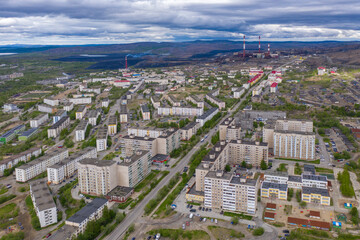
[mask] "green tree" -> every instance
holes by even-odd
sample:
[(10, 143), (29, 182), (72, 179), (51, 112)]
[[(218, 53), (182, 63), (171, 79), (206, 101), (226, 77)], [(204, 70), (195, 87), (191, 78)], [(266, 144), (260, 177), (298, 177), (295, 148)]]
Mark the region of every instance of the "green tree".
[(302, 201), (299, 203), (299, 205), (301, 208), (305, 208), (307, 204), (306, 202)]
[(259, 125), (261, 128), (264, 127), (264, 122), (260, 122)]
[(255, 120), (253, 123), (253, 126), (256, 130), (258, 128), (258, 124)]
[(101, 121), (101, 115), (99, 115), (96, 121), (96, 125), (98, 125)]
[(225, 171), (228, 172), (232, 171), (231, 170), (231, 167), (228, 163), (225, 167)]
[(247, 163), (244, 161), (241, 162), (241, 167), (246, 168), (247, 167)]
[(268, 167), (265, 161), (263, 160), (262, 159), (260, 166), (260, 167), (262, 170), (266, 170)]

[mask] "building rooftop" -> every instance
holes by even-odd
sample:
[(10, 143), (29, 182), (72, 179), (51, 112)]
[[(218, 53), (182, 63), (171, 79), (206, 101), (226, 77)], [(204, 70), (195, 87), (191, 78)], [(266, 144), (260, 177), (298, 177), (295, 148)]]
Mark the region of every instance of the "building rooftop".
[(163, 162), (170, 157), (168, 156), (170, 155), (161, 154), (157, 154), (151, 158), (151, 161), (154, 162), (154, 161), (157, 162)]
[(117, 116), (115, 115), (111, 115), (110, 117), (109, 115), (108, 125), (116, 125), (117, 123)]
[(96, 110), (91, 110), (87, 111), (86, 117), (89, 118), (97, 118), (99, 114), (100, 113)]
[(301, 176), (299, 176), (289, 175), (288, 181), (293, 182), (297, 182), (301, 183), (302, 181), (302, 180)]
[(33, 119), (34, 120), (38, 120), (42, 118), (46, 115), (49, 115), (46, 113), (44, 114), (39, 114), (38, 116)]
[(282, 130), (274, 130), (274, 133), (278, 133), (291, 134), (307, 135), (315, 135), (315, 133), (313, 132), (306, 132), (298, 131)]
[(215, 107), (214, 107), (208, 110), (203, 114), (202, 115), (197, 117), (197, 119), (205, 119), (212, 114), (217, 110), (219, 109)]
[(170, 129), (166, 129), (168, 130), (162, 132), (162, 134), (158, 137), (161, 138), (166, 138), (172, 135), (178, 131), (180, 129), (171, 128)]
[(105, 195), (110, 196), (124, 197), (126, 196), (133, 191), (133, 188), (129, 187), (119, 186), (117, 186), (113, 189), (107, 194)]
[(214, 178), (219, 179), (228, 180), (230, 181), (232, 177), (232, 174), (230, 173), (225, 172), (221, 170), (217, 171), (210, 171), (206, 174), (205, 178)]
[(204, 157), (203, 162), (205, 161), (214, 162), (222, 152), (224, 150), (228, 143), (224, 141), (219, 141), (221, 142), (216, 143), (214, 147), (210, 150), (208, 154)]
[(97, 134), (97, 139), (106, 139), (108, 135), (108, 128), (104, 126), (103, 126), (99, 128)]
[(68, 225), (65, 225), (63, 226), (52, 234), (51, 239), (52, 240), (62, 240), (71, 239), (71, 236), (76, 232), (77, 228), (77, 227), (72, 226)]
[(145, 103), (144, 105), (141, 105), (141, 108), (142, 112), (150, 112), (148, 107)]
[(318, 181), (327, 182), (327, 178), (326, 176), (318, 175), (312, 175), (304, 174), (303, 172), (302, 177), (302, 179), (309, 180)]
[(76, 111), (77, 112), (81, 112), (85, 111), (86, 107), (85, 105), (79, 105)]
[(232, 124), (235, 120), (233, 117), (229, 117), (225, 119), (221, 122), (220, 126), (221, 125), (228, 125)]
[(308, 164), (304, 164), (304, 172), (309, 172), (314, 175), (315, 175), (316, 170), (315, 172), (315, 166), (313, 165)]
[(254, 141), (242, 140), (231, 140), (230, 143), (233, 144), (237, 144), (252, 145), (262, 146), (267, 147), (268, 145), (268, 143)]
[(1, 136), (1, 138), (6, 138), (11, 135), (15, 133), (16, 132), (18, 132), (25, 128), (25, 125), (21, 125), (17, 126), (8, 131)]
[(89, 124), (87, 120), (83, 119), (82, 119), (77, 126), (75, 130), (76, 131), (83, 130), (85, 131), (88, 125)]
[(111, 160), (100, 160), (96, 158), (86, 158), (79, 161), (80, 164), (85, 164), (92, 165), (100, 167), (112, 166), (112, 165), (116, 164), (116, 162)]
[(189, 189), (190, 190), (186, 193), (189, 194), (203, 196), (204, 196), (204, 192), (202, 191), (196, 191), (196, 184), (192, 184), (194, 185)]
[(59, 121), (52, 125), (49, 129), (57, 129), (59, 127), (65, 122), (69, 119), (69, 116), (64, 116), (66, 117), (61, 118)]
[(133, 155), (129, 157), (125, 157), (124, 161), (120, 163), (118, 163), (118, 165), (123, 166), (129, 166), (136, 162), (141, 158), (144, 156), (149, 154), (149, 151), (141, 151), (140, 150), (136, 151)]
[(188, 130), (193, 128), (200, 123), (195, 122), (191, 122), (182, 128), (180, 129), (184, 130)]
[(38, 128), (31, 128), (25, 131), (21, 134), (19, 135), (22, 136), (27, 137), (33, 134), (37, 131), (38, 131)]
[(55, 116), (63, 116), (61, 115), (66, 114), (66, 111), (61, 109), (57, 111), (54, 115)]
[(143, 137), (131, 135), (127, 135), (122, 138), (124, 139), (132, 139), (140, 141), (152, 141), (156, 140), (156, 138), (146, 137), (148, 136)]
[(31, 193), (33, 196), (35, 200), (35, 204), (38, 208), (40, 212), (41, 211), (56, 207), (53, 198), (47, 185), (47, 181), (42, 179), (38, 180), (36, 180), (32, 182), (30, 182)]
[(33, 148), (32, 148), (28, 150), (23, 152), (9, 157), (5, 159), (0, 162), (0, 166), (2, 164), (6, 164), (11, 161), (13, 161), (13, 160), (27, 155), (32, 153), (36, 151), (38, 151), (42, 148), (35, 147)]
[(127, 105), (120, 105), (120, 114), (127, 114), (128, 113), (127, 109)]
[(305, 194), (318, 194), (322, 196), (328, 197), (330, 196), (328, 190), (326, 189), (310, 187), (302, 187), (302, 193)]
[(231, 179), (230, 183), (233, 184), (240, 184), (245, 185), (256, 186), (257, 180), (253, 179), (248, 179), (245, 177), (243, 177), (233, 176)]
[(86, 147), (86, 148), (80, 151), (76, 152), (63, 160), (49, 167), (49, 168), (53, 168), (57, 169), (62, 167), (62, 166), (66, 165), (71, 162), (75, 160), (80, 157), (81, 157), (91, 151), (96, 150), (96, 148), (94, 147)]
[(287, 191), (288, 186), (287, 185), (287, 184), (274, 183), (270, 182), (263, 182), (262, 185), (261, 189), (262, 188), (267, 189), (271, 188), (274, 189), (278, 189), (282, 191)]
[(81, 224), (80, 223), (87, 219), (101, 207), (106, 204), (108, 200), (106, 199), (99, 198), (95, 198), (92, 202), (88, 203), (88, 204), (73, 215), (65, 221)]

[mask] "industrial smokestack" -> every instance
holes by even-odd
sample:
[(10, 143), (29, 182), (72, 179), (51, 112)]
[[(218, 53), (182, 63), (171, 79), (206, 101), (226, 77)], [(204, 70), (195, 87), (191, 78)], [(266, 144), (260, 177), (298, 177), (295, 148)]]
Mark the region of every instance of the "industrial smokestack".
[(259, 38), (259, 53), (261, 52), (260, 48), (261, 50), (260, 39), (260, 35)]
[(270, 44), (268, 42), (268, 53), (270, 56)]
[(127, 69), (127, 56), (125, 56), (125, 69)]
[(243, 56), (245, 59), (245, 34), (243, 37)]

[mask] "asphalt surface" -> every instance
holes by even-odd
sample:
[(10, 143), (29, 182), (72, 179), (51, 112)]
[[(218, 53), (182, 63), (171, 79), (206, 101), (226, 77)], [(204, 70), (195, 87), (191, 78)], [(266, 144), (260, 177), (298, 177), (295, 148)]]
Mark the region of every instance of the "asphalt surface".
[[(200, 142), (194, 146), (190, 152), (173, 168), (169, 170), (170, 172), (142, 201), (135, 207), (117, 227), (112, 233), (108, 235), (105, 239), (110, 240), (117, 239), (121, 239), (122, 234), (130, 227), (130, 225), (143, 215), (144, 208), (149, 201), (155, 197), (157, 193), (163, 186), (167, 185), (172, 177), (174, 177), (177, 172), (183, 172), (184, 167), (188, 165), (190, 159), (198, 149), (201, 145), (209, 143), (212, 135), (216, 132), (217, 127), (215, 127), (209, 131), (208, 135), (209, 137), (202, 142)], [(230, 116), (238, 107), (241, 103), (252, 91), (253, 86), (244, 97), (229, 111), (227, 115), (220, 120), (217, 126), (226, 118)]]

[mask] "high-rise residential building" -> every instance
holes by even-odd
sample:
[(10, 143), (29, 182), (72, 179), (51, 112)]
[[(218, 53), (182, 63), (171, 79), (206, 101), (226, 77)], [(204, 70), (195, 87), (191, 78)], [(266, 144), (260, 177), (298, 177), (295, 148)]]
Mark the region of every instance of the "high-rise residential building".
[(128, 121), (128, 116), (127, 105), (120, 105), (120, 113), (119, 118), (120, 116), (120, 122), (123, 123), (127, 123)]
[(188, 141), (192, 136), (196, 135), (197, 132), (200, 127), (200, 123), (196, 122), (191, 122), (185, 126), (184, 127), (180, 129), (181, 135), (181, 140)]
[(151, 155), (149, 151), (137, 151), (130, 157), (126, 157), (123, 162), (119, 163), (117, 166), (118, 185), (126, 187), (134, 187), (146, 177), (150, 173), (151, 169)]
[(275, 157), (282, 158), (286, 158), (308, 160), (315, 160), (315, 133), (311, 132), (300, 132), (281, 130), (274, 130), (274, 146), (273, 153)]
[(157, 140), (158, 139), (145, 136), (146, 137), (140, 137), (132, 135), (128, 135), (123, 137), (123, 138), (125, 145), (125, 155), (127, 156), (131, 156), (138, 150), (146, 151), (150, 151), (151, 155), (154, 156), (157, 154)]
[(109, 135), (113, 136), (114, 135), (117, 133), (117, 116), (115, 115), (111, 115), (110, 117), (109, 115), (108, 126), (108, 131)]
[(228, 126), (226, 130), (226, 140), (228, 141), (241, 139), (241, 128), (240, 124), (235, 124)]
[(96, 126), (97, 124), (97, 120), (100, 114), (101, 113), (97, 110), (89, 110), (86, 115), (87, 118), (90, 125), (91, 124), (92, 126)]
[(254, 179), (248, 179), (245, 177), (237, 177), (230, 173), (225, 173), (221, 170), (217, 171), (209, 171), (206, 175), (204, 181), (204, 206), (207, 207), (225, 210), (226, 211), (236, 211), (245, 212), (249, 214), (255, 214), (256, 210), (257, 200), (257, 189), (258, 181)]
[(84, 118), (86, 113), (87, 109), (85, 105), (80, 105), (82, 106), (79, 106), (75, 113), (76, 114), (76, 118), (77, 120), (80, 119)]
[(174, 150), (178, 148), (179, 148), (180, 144), (181, 137), (181, 133), (179, 129), (171, 128), (166, 131), (163, 132), (157, 139), (157, 154), (161, 154), (168, 155)]
[(85, 140), (86, 133), (86, 129), (87, 129), (89, 123), (87, 122), (89, 121), (87, 121), (83, 119), (84, 120), (81, 120), (79, 124), (77, 126), (75, 130), (75, 141), (77, 142)]
[(78, 161), (78, 180), (81, 192), (87, 194), (94, 195), (98, 196), (105, 195), (117, 186), (117, 166), (116, 168), (117, 163), (114, 161), (100, 160), (93, 158), (86, 158)]
[(65, 128), (70, 125), (70, 120), (69, 116), (62, 117), (59, 121), (54, 124), (47, 130), (48, 134), (48, 138), (55, 138), (60, 135), (60, 132)]
[(219, 109), (215, 107), (213, 108), (211, 108), (205, 112), (205, 113), (200, 116), (199, 115), (196, 119), (196, 122), (200, 123), (200, 127), (204, 126), (206, 122), (212, 119), (219, 111)]
[(277, 120), (275, 126), (275, 130), (296, 131), (294, 132), (313, 132), (313, 121), (305, 120), (299, 120), (283, 119), (279, 119), (281, 120)]
[(253, 141), (237, 140), (231, 140), (229, 143), (229, 162), (232, 164), (241, 164), (244, 160), (247, 164), (251, 164), (254, 166), (260, 166), (262, 160), (264, 160), (266, 164), (267, 162), (268, 164), (268, 144), (266, 143), (257, 142)]
[(99, 128), (96, 139), (96, 144), (97, 150), (98, 152), (103, 151), (107, 149), (107, 144), (108, 132), (108, 128), (105, 126), (103, 126)]
[(57, 209), (52, 196), (45, 180), (41, 179), (37, 180), (30, 183), (30, 194), (34, 207), (36, 213), (39, 219), (40, 225), (41, 227), (45, 227), (55, 223), (57, 223)]
[(224, 121), (220, 123), (219, 128), (219, 135), (220, 141), (226, 140), (227, 132), (228, 127), (235, 124), (235, 119), (231, 117), (229, 117), (224, 120)]
[(152, 138), (157, 138), (162, 134), (165, 129), (152, 127), (141, 127), (143, 128), (136, 127), (132, 127), (130, 126), (127, 131), (128, 135), (131, 135), (139, 137), (147, 137), (145, 136)]

